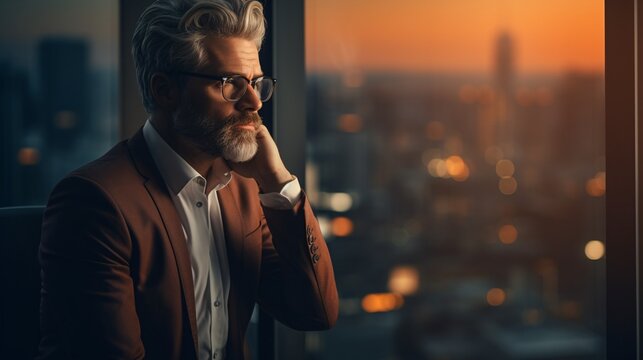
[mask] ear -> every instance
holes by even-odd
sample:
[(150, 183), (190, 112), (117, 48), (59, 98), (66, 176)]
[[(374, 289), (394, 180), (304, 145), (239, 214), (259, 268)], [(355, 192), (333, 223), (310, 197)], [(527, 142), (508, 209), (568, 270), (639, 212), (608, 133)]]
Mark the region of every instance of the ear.
[(157, 105), (161, 109), (172, 111), (175, 110), (179, 103), (180, 93), (178, 85), (176, 81), (168, 76), (167, 74), (158, 72), (153, 74), (150, 80), (151, 90), (152, 95)]

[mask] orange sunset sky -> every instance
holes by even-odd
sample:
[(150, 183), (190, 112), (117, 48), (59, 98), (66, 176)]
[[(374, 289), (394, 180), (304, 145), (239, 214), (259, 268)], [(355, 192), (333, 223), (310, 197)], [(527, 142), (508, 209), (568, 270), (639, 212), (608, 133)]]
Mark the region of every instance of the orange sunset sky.
[(306, 0), (306, 63), (309, 71), (336, 71), (344, 69), (434, 72), (487, 72), (493, 68), (495, 41), (500, 32), (508, 31), (514, 40), (515, 67), (519, 73), (559, 72), (572, 69), (587, 71), (604, 71), (604, 3), (598, 0), (408, 0), (404, 1), (364, 0)]

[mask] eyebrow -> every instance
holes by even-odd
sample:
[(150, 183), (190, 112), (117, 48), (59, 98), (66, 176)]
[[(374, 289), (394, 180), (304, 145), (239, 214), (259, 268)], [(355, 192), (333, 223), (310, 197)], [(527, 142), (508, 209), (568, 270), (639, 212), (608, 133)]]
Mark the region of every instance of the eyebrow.
[(244, 74), (234, 73), (222, 73), (221, 76), (229, 77), (236, 76), (240, 76), (247, 79), (254, 80), (259, 78), (265, 76), (264, 74), (258, 74), (254, 76), (256, 77), (250, 78), (246, 77)]
[[(219, 72), (215, 75), (218, 76), (226, 76), (224, 77), (239, 76), (246, 77), (245, 74), (237, 73), (233, 72), (229, 72), (223, 71), (224, 72)], [(266, 76), (265, 75), (262, 71), (261, 73), (257, 74), (251, 79), (249, 80), (253, 80), (262, 77)]]

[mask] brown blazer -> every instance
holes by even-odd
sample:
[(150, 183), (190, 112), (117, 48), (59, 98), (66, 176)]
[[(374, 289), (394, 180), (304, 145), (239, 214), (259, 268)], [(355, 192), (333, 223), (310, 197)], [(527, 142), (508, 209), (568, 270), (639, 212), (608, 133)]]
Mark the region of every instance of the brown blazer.
[[(40, 256), (42, 270), (40, 359), (196, 359), (197, 338), (194, 291), (189, 254), (178, 214), (139, 130), (130, 140), (121, 142), (100, 158), (71, 173), (57, 185), (50, 196), (43, 223)], [(338, 299), (330, 256), (309, 203), (304, 194), (295, 211), (269, 209), (261, 206), (256, 182), (234, 174), (232, 181), (219, 194), (230, 268), (229, 335), (226, 351), (227, 359), (243, 359), (244, 337), (255, 302), (281, 322), (298, 330), (326, 330), (335, 323), (338, 312)]]

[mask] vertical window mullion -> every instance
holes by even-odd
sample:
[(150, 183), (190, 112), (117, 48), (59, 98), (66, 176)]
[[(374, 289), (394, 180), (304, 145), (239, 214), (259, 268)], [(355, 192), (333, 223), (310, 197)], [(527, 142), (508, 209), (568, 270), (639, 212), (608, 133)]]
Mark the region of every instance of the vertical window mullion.
[(637, 291), (637, 234), (636, 203), (641, 200), (635, 197), (638, 165), (635, 158), (638, 135), (635, 130), (636, 112), (635, 82), (641, 79), (636, 80), (635, 64), (635, 4), (636, 0), (616, 2), (605, 1), (606, 49), (606, 161), (609, 189), (606, 194), (607, 270), (607, 359), (637, 359)]

